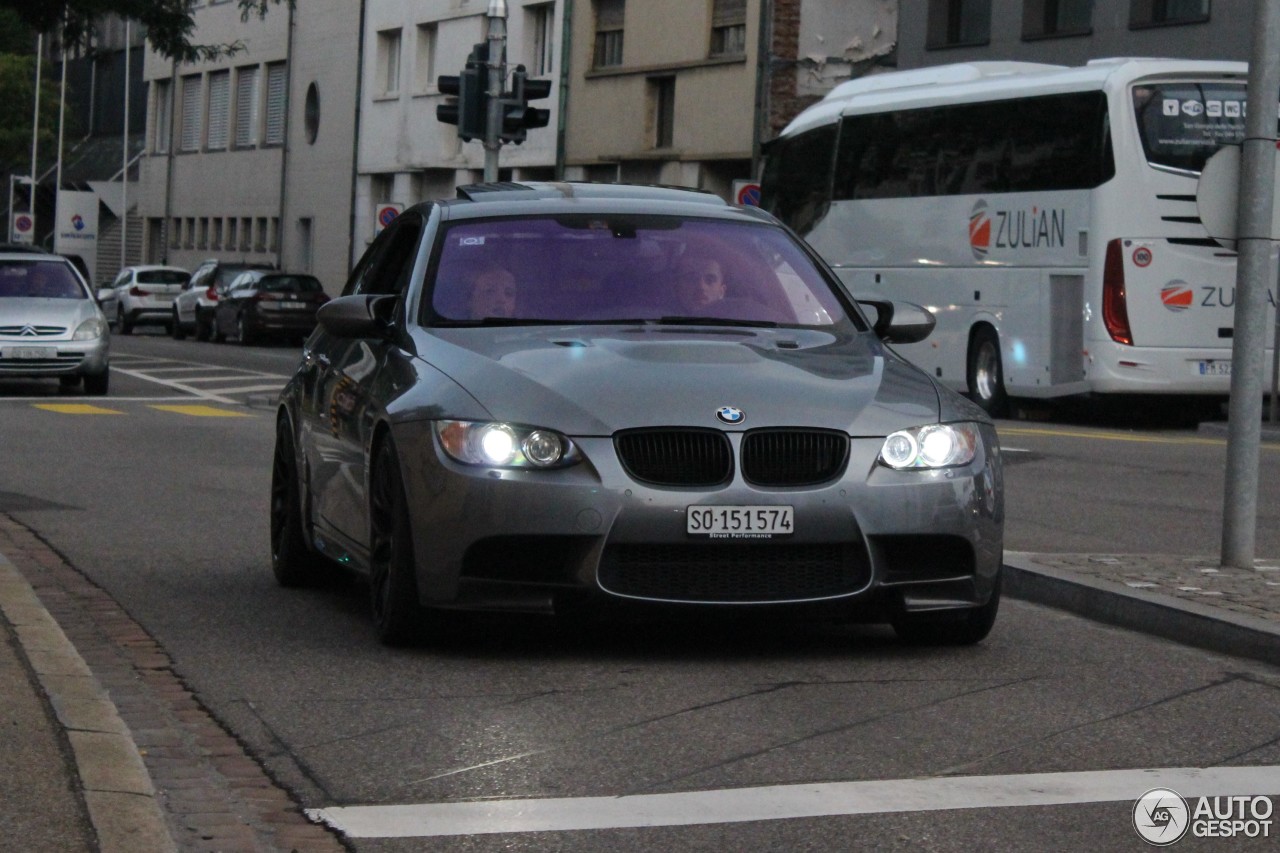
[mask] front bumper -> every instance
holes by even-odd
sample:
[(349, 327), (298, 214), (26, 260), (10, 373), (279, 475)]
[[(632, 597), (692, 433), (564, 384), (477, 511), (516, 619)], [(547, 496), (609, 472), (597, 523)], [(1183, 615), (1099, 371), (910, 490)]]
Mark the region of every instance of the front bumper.
[[(817, 487), (764, 489), (743, 482), (740, 471), (729, 484), (712, 489), (658, 488), (635, 481), (623, 470), (611, 438), (575, 438), (587, 461), (570, 468), (550, 471), (512, 471), (459, 465), (441, 454), (428, 421), (394, 426), (414, 531), (420, 599), (430, 605), (543, 610), (565, 595), (682, 606), (785, 606), (892, 607), (915, 611), (971, 607), (987, 601), (1003, 558), (1003, 511), (1001, 470), (995, 429), (983, 426), (983, 448), (971, 465), (938, 471), (895, 471), (876, 464), (880, 438), (852, 439), (849, 462), (841, 478)], [(770, 539), (705, 539), (686, 533), (686, 509), (693, 505), (788, 505), (794, 507), (794, 534)], [(736, 456), (741, 436), (729, 436)]]
[(109, 337), (104, 336), (98, 339), (83, 341), (59, 340), (41, 340), (37, 343), (29, 339), (0, 338), (0, 377), (24, 378), (62, 376), (83, 376), (100, 374), (108, 369), (109, 357)]

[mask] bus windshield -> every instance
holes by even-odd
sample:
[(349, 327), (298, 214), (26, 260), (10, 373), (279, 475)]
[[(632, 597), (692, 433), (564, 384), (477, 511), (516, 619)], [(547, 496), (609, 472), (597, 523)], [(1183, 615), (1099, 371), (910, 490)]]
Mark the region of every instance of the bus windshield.
[(1225, 144), (1239, 144), (1244, 138), (1246, 87), (1243, 83), (1221, 82), (1173, 82), (1135, 85), (1132, 90), (1135, 113), (1147, 162), (1153, 165), (1199, 173), (1210, 156)]

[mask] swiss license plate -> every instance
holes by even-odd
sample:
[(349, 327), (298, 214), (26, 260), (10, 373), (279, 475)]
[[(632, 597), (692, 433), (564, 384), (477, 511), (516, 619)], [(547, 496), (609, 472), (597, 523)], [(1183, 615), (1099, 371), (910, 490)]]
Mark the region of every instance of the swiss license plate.
[(283, 308), (288, 309), (302, 309), (306, 308), (306, 303), (299, 301), (285, 301), (281, 303)]
[(1200, 375), (1207, 376), (1231, 376), (1231, 360), (1202, 360), (1198, 362), (1198, 371)]
[(46, 347), (10, 347), (3, 350), (4, 357), (16, 360), (42, 360), (56, 357), (56, 350)]
[(794, 510), (793, 506), (773, 505), (727, 505), (709, 506), (688, 506), (686, 516), (687, 534), (719, 539), (766, 539), (774, 537), (791, 535), (794, 531)]

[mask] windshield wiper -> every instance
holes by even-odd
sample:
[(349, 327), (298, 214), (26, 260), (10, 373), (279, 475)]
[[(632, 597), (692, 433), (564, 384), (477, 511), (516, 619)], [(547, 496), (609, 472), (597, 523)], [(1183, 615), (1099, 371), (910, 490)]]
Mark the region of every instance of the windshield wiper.
[(686, 316), (673, 315), (660, 317), (657, 323), (661, 325), (702, 325), (722, 327), (731, 327), (740, 326), (760, 328), (775, 328), (779, 325), (776, 321)]

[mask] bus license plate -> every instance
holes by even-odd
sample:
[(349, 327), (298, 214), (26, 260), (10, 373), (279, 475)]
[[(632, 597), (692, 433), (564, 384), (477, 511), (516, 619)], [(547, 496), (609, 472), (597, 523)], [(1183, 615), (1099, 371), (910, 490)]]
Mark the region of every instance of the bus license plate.
[(772, 505), (768, 506), (734, 505), (707, 506), (688, 506), (686, 517), (687, 534), (717, 539), (763, 539), (791, 535), (794, 531), (794, 508), (790, 506)]
[(1198, 362), (1199, 374), (1205, 376), (1231, 376), (1231, 360), (1203, 360)]
[(3, 355), (9, 359), (20, 360), (42, 360), (56, 357), (56, 350), (46, 347), (10, 347), (3, 350)]

